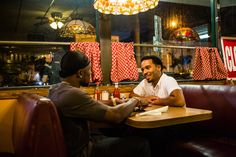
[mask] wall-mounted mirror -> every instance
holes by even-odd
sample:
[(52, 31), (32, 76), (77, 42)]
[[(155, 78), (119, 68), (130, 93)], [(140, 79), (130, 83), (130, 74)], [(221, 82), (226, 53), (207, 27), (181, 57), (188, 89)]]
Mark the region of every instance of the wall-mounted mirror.
[[(1, 15), (0, 19), (2, 23), (0, 27), (0, 34), (1, 32), (0, 40), (23, 41), (69, 41), (71, 40), (61, 35), (62, 30), (58, 29), (53, 29), (49, 26), (54, 22), (61, 22), (65, 25), (61, 27), (66, 27), (66, 23), (67, 23), (75, 19), (79, 19), (91, 24), (95, 29), (98, 25), (98, 19), (96, 10), (93, 7), (94, 0), (53, 0), (49, 1), (41, 0), (20, 0), (14, 3), (10, 1), (4, 1), (1, 3), (0, 10)], [(154, 15), (158, 15), (162, 21), (162, 30), (163, 38), (167, 40), (172, 30), (178, 27), (185, 27), (196, 28), (199, 32), (202, 25), (208, 25), (208, 32), (211, 27), (210, 2), (210, 0), (197, 0), (199, 1), (187, 0), (182, 1), (174, 0), (160, 0), (158, 5), (153, 9), (147, 11), (147, 12), (138, 14), (140, 19), (140, 25), (141, 41), (146, 42), (152, 40), (154, 32)], [(112, 34), (120, 36), (120, 41), (129, 41), (133, 39), (134, 33), (135, 20), (134, 16), (116, 15), (112, 17)], [(233, 29), (235, 22), (234, 18), (236, 2), (228, 0), (218, 0), (220, 13), (221, 18), (220, 23), (222, 26), (222, 34), (235, 34), (235, 29)]]
[[(127, 42), (135, 42), (137, 31), (136, 29), (138, 24), (140, 39), (140, 43), (147, 44), (160, 44), (183, 46), (211, 46), (211, 0), (184, 0), (180, 1), (176, 0), (160, 0), (157, 7), (146, 12), (135, 15), (128, 16), (122, 15), (111, 15), (111, 32), (112, 36), (116, 37), (116, 41)], [(99, 15), (93, 7), (93, 0), (53, 0), (49, 1), (39, 0), (20, 0), (14, 3), (10, 1), (5, 1), (1, 2), (0, 9), (2, 23), (0, 26), (0, 41), (20, 41), (61, 42), (67, 42), (76, 41), (76, 37), (70, 34), (74, 29), (72, 21), (77, 22), (86, 27), (85, 32), (88, 32), (90, 41), (96, 41), (97, 30), (98, 30)], [(47, 58), (51, 54), (55, 55), (59, 51), (66, 49), (62, 46), (48, 45), (28, 45), (0, 44), (0, 53), (1, 75), (4, 75), (4, 84), (8, 86), (30, 85), (16, 80), (22, 71), (29, 69), (28, 64), (35, 63), (38, 71), (38, 62)], [(216, 9), (219, 16), (217, 17), (218, 21), (219, 30), (222, 36), (236, 36), (235, 22), (236, 8), (236, 2), (228, 0), (217, 0), (218, 5)], [(161, 49), (152, 48), (147, 50), (144, 46), (140, 55), (162, 51)], [(163, 53), (169, 51), (175, 58), (184, 51), (172, 49), (164, 49)], [(50, 26), (54, 21), (56, 25), (55, 30)], [(82, 36), (76, 36), (80, 41), (84, 41)], [(186, 52), (193, 57), (193, 53), (186, 50)], [(84, 32), (80, 34), (86, 34)]]

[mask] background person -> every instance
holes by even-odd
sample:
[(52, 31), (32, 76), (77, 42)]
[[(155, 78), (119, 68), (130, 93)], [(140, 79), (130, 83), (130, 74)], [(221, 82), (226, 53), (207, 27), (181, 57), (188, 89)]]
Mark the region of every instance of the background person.
[(185, 101), (183, 93), (176, 80), (172, 77), (168, 76), (164, 73), (162, 72), (163, 68), (163, 66), (162, 61), (156, 56), (152, 55), (150, 56), (144, 56), (141, 60), (141, 68), (144, 78), (133, 90), (133, 94), (132, 92), (130, 96), (137, 96), (141, 98), (151, 104), (158, 105), (180, 106), (184, 106), (185, 105)]
[(38, 72), (35, 68), (35, 65), (33, 61), (31, 63), (30, 61), (27, 65), (25, 70), (22, 70), (18, 77), (18, 79), (21, 85), (36, 85), (40, 82), (40, 78), (39, 71)]
[(60, 67), (60, 62), (62, 57), (66, 52), (63, 48), (58, 51), (54, 53), (53, 54), (53, 59), (50, 65), (51, 65), (52, 74), (50, 78), (50, 83), (53, 84), (59, 83), (63, 80), (62, 79), (59, 75)]
[(93, 99), (84, 91), (80, 89), (80, 85), (86, 85), (89, 83), (91, 74), (91, 67), (90, 62), (87, 56), (78, 52), (72, 52), (68, 51), (63, 57), (60, 64), (61, 66), (60, 76), (64, 78), (62, 82), (51, 86), (49, 93), (49, 97), (55, 104), (58, 110), (61, 121), (64, 134), (68, 157), (88, 156), (95, 157), (150, 157), (150, 150), (148, 142), (142, 138), (136, 137), (110, 137), (100, 136), (100, 138), (92, 138), (88, 126), (88, 120), (95, 121), (118, 123), (123, 121), (131, 114), (135, 107), (139, 104), (139, 100), (136, 98), (132, 98), (126, 102), (113, 107), (106, 105)]
[(43, 67), (43, 71), (41, 75), (42, 77), (42, 79), (41, 79), (44, 84), (53, 84), (51, 77), (52, 77), (53, 73), (51, 64), (53, 59), (53, 55), (50, 53), (51, 54), (47, 54), (45, 57), (45, 62)]

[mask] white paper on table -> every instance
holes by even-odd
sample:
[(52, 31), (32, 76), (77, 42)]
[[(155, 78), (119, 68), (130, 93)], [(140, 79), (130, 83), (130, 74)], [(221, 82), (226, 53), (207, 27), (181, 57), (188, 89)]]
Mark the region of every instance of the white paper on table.
[(163, 106), (165, 107), (161, 107), (157, 109), (152, 110), (137, 114), (137, 116), (141, 116), (156, 115), (161, 115), (163, 111), (164, 112), (167, 112), (168, 108), (168, 106)]

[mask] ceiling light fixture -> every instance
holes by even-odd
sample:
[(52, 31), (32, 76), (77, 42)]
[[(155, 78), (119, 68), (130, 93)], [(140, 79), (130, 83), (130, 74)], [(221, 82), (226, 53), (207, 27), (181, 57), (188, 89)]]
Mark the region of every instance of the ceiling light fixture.
[(64, 24), (62, 22), (58, 21), (55, 21), (51, 23), (50, 26), (51, 28), (56, 29), (61, 29)]
[(76, 35), (74, 34), (95, 34), (95, 28), (89, 23), (88, 22), (77, 19), (76, 19), (74, 20), (73, 20), (69, 22), (65, 23), (65, 24), (60, 31), (60, 36), (63, 37), (67, 37), (72, 38)]
[(53, 19), (53, 22), (50, 23), (50, 27), (54, 29), (61, 29), (64, 24), (61, 22), (62, 17), (62, 13), (58, 12), (52, 12), (51, 15)]
[(126, 15), (132, 15), (136, 14), (140, 12), (144, 12), (150, 9), (151, 9), (155, 8), (158, 4), (159, 0), (94, 0), (94, 8), (100, 12), (104, 14), (108, 14), (119, 15), (121, 14)]

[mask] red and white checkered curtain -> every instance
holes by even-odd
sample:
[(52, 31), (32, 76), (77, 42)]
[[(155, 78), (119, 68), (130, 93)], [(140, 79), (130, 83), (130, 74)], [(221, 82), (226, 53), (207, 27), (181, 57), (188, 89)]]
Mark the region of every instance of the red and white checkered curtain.
[(196, 80), (216, 79), (226, 79), (227, 77), (227, 71), (219, 54), (217, 48), (199, 47), (197, 48), (196, 49), (195, 56), (195, 60), (193, 70), (193, 79)]
[(73, 51), (79, 50), (81, 52), (87, 55), (91, 62), (92, 80), (94, 82), (101, 82), (102, 80), (102, 73), (100, 61), (100, 54), (99, 43), (95, 42), (74, 42), (70, 44), (70, 50)]
[(137, 66), (134, 54), (134, 48), (133, 43), (129, 43), (113, 42), (112, 45), (112, 62), (111, 77), (111, 81), (114, 82), (119, 82), (125, 80), (138, 80), (139, 76), (137, 68)]

